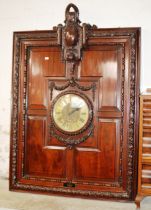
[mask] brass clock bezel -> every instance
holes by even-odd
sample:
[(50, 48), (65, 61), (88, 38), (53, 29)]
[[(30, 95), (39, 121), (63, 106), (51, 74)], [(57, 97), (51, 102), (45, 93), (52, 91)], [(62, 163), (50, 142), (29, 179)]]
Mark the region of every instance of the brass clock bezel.
[[(65, 91), (57, 95), (55, 99), (52, 101), (51, 110), (51, 119), (53, 126), (54, 128), (55, 126), (55, 129), (64, 134), (71, 135), (76, 135), (80, 134), (89, 128), (90, 125), (92, 121), (93, 117), (93, 108), (92, 103), (88, 97), (89, 96), (84, 95), (82, 92), (71, 90), (67, 90), (69, 91)], [(70, 132), (72, 131), (67, 131), (60, 128), (56, 123), (53, 116), (53, 112), (55, 104), (59, 99), (61, 97), (67, 94), (72, 94), (77, 95), (83, 99), (87, 105), (89, 110), (89, 114), (88, 119), (85, 125), (80, 129), (76, 131)]]

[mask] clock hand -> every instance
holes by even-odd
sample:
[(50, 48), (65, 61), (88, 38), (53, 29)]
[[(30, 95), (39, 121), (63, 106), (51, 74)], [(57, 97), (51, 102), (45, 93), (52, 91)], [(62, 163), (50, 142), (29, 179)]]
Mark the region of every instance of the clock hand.
[(77, 107), (79, 108), (74, 108), (71, 112), (70, 111), (68, 115), (70, 115), (79, 110), (81, 108)]

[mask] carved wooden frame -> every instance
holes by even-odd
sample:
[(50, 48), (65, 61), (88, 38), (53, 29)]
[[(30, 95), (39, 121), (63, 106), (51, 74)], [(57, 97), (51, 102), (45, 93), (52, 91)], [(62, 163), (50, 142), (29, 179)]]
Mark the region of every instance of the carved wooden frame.
[[(81, 92), (77, 92), (76, 90), (69, 90), (63, 92), (58, 95), (57, 96), (52, 102), (51, 111), (51, 120), (50, 133), (51, 135), (56, 137), (58, 140), (66, 144), (67, 145), (71, 148), (72, 148), (72, 146), (79, 144), (82, 142), (86, 141), (88, 137), (92, 135), (93, 131), (93, 122), (92, 124), (93, 118), (93, 106), (89, 98)], [(79, 130), (75, 132), (66, 132), (62, 130), (56, 126), (54, 121), (53, 118), (53, 109), (54, 105), (59, 98), (64, 95), (66, 95), (67, 94), (74, 94), (79, 96), (84, 99), (87, 105), (88, 105), (89, 111), (89, 116), (86, 125)], [(81, 137), (78, 135), (82, 133), (84, 133), (82, 137)]]
[[(139, 103), (139, 70), (140, 66), (139, 59), (139, 49), (140, 41), (139, 36), (140, 30), (139, 28), (103, 29), (96, 29), (96, 27), (91, 27), (88, 25), (84, 24), (82, 29), (78, 24), (78, 30), (83, 31), (83, 39), (80, 34), (80, 42), (75, 43), (80, 47), (80, 51), (77, 53), (81, 53), (82, 46), (81, 42), (81, 37), (83, 42), (83, 47), (85, 47), (88, 40), (92, 38), (102, 37), (111, 37), (127, 39), (130, 43), (131, 47), (130, 58), (130, 76), (129, 81), (130, 85), (129, 94), (130, 101), (129, 106), (129, 118), (128, 143), (127, 178), (127, 191), (123, 193), (118, 193), (108, 192), (76, 190), (72, 189), (51, 187), (35, 186), (30, 185), (21, 183), (18, 177), (17, 165), (19, 160), (18, 159), (19, 137), (18, 133), (19, 127), (19, 91), (19, 82), (21, 71), (20, 67), (21, 57), (21, 44), (26, 40), (49, 40), (49, 46), (56, 46), (61, 45), (61, 36), (62, 26), (59, 26), (51, 31), (20, 32), (14, 33), (14, 51), (13, 64), (12, 87), (12, 107), (11, 130), (11, 142), (10, 175), (10, 189), (17, 190), (26, 190), (38, 192), (51, 193), (56, 193), (66, 195), (73, 195), (86, 197), (101, 198), (130, 199), (134, 199), (136, 192), (137, 170), (137, 159), (138, 137)], [(68, 62), (68, 69), (71, 69), (71, 80), (74, 76), (74, 72), (76, 71), (76, 63), (81, 58), (81, 54), (76, 58), (71, 56), (70, 59), (66, 57), (62, 58)], [(27, 81), (28, 50), (31, 46), (30, 45), (26, 47), (25, 57), (24, 72), (24, 98), (26, 102)], [(23, 125), (25, 121), (26, 106), (24, 101)], [(124, 82), (123, 80), (121, 96), (125, 95), (124, 94)], [(122, 45), (124, 51), (124, 42), (119, 43)], [(121, 145), (121, 156), (122, 154), (123, 145)], [(124, 100), (123, 102), (122, 109), (124, 109)], [(125, 65), (123, 60), (123, 69)], [(72, 84), (69, 81), (68, 85)], [(24, 138), (24, 131), (22, 134)], [(77, 23), (79, 24), (79, 18)]]

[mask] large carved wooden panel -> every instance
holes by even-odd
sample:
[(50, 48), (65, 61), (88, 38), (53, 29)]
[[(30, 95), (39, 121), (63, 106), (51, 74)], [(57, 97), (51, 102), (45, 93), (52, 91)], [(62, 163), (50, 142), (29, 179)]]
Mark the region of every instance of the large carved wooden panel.
[[(79, 12), (77, 7), (73, 4), (69, 4), (66, 9), (66, 18), (64, 27), (60, 24), (50, 31), (14, 32), (14, 39), (13, 75), (12, 98), (11, 148), (10, 169), (10, 190), (29, 191), (43, 193), (86, 197), (95, 198), (107, 198), (133, 200), (136, 194), (136, 181), (138, 130), (138, 111), (139, 81), (139, 28), (98, 29), (96, 26), (92, 26), (85, 24), (81, 25), (79, 19)], [(71, 108), (70, 104), (73, 99), (74, 102)]]

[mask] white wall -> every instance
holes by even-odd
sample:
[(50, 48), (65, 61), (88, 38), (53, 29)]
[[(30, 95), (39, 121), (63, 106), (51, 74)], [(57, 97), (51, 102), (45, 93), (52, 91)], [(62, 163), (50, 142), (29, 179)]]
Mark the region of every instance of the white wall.
[[(68, 3), (72, 2), (68, 0), (0, 0), (0, 176), (4, 176), (8, 175), (9, 140), (10, 120), (10, 106), (11, 84), (12, 62), (12, 43), (13, 31), (32, 30), (50, 29), (59, 23), (63, 23), (65, 9)], [(141, 90), (143, 90), (147, 87), (151, 87), (151, 67), (150, 63), (151, 57), (151, 25), (149, 20), (151, 20), (151, 0), (80, 0), (71, 0), (79, 7), (80, 13), (80, 18), (82, 22), (86, 22), (91, 24), (95, 24), (99, 27), (142, 27), (142, 46), (141, 44), (142, 52), (141, 61), (142, 65), (141, 70)]]

